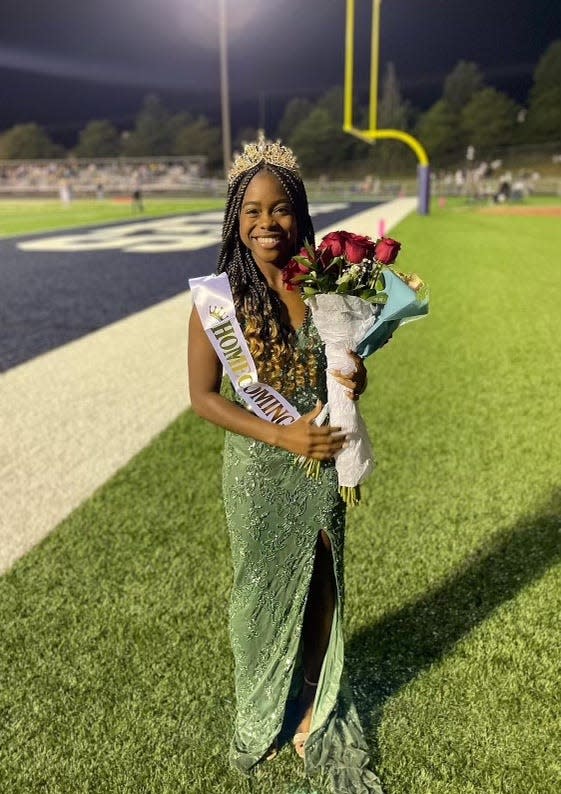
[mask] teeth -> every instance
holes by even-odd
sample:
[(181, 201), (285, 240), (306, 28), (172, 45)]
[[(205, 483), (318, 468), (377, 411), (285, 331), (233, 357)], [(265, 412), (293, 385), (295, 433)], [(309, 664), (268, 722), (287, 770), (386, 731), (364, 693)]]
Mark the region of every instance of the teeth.
[(263, 237), (257, 237), (259, 238), (255, 238), (261, 243), (277, 243), (279, 238)]

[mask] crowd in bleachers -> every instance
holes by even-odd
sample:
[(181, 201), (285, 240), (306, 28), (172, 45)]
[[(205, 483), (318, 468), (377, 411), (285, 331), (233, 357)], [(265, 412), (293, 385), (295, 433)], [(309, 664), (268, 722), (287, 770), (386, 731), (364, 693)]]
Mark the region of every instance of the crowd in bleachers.
[(127, 194), (140, 187), (144, 190), (150, 192), (196, 189), (206, 186), (204, 158), (191, 158), (147, 161), (121, 160), (114, 159), (85, 161), (79, 160), (0, 162), (0, 192), (4, 194), (54, 193), (66, 190), (72, 195), (82, 195)]

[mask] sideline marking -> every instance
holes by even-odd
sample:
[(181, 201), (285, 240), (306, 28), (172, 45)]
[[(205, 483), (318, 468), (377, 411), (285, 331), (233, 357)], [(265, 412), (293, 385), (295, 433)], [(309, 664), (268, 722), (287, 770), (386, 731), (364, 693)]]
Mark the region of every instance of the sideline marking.
[(12, 369), (0, 376), (0, 505), (0, 573), (37, 543), (97, 488), (105, 482), (189, 406), (187, 375), (187, 330), (191, 304), (190, 293), (185, 292), (53, 350)]

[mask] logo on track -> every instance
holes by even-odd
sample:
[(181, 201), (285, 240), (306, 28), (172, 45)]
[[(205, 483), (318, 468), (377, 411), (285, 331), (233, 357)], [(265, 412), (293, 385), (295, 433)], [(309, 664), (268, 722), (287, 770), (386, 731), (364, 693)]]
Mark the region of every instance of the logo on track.
[[(198, 250), (218, 244), (221, 240), (221, 233), (223, 216), (222, 212), (208, 212), (198, 214), (170, 217), (139, 222), (112, 225), (78, 233), (67, 233), (54, 236), (37, 237), (18, 243), (18, 248), (24, 251), (37, 252), (73, 252), (119, 250), (129, 253), (151, 254)], [(345, 203), (312, 205), (310, 209), (312, 216), (344, 209), (349, 205)]]

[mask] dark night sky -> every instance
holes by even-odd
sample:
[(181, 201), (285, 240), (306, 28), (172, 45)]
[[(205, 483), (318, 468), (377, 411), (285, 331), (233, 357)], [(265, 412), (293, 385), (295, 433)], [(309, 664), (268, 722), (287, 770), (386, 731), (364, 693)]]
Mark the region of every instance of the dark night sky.
[[(36, 121), (47, 126), (55, 136), (64, 137), (91, 118), (111, 118), (122, 127), (131, 125), (144, 95), (151, 91), (158, 93), (171, 110), (203, 111), (216, 123), (219, 118), (219, 78), (217, 19), (218, 0), (0, 0), (0, 130), (19, 122)], [(439, 97), (444, 77), (460, 59), (476, 61), (482, 69), (488, 82), (524, 103), (535, 65), (548, 44), (561, 36), (561, 0), (382, 0), (381, 67), (393, 60), (404, 95), (422, 110)], [(268, 133), (273, 133), (281, 107), (294, 95), (316, 99), (326, 88), (342, 83), (345, 0), (229, 0), (230, 82), (234, 127), (258, 124), (260, 91), (264, 97)], [(367, 87), (370, 0), (356, 0), (359, 62), (358, 82)]]

